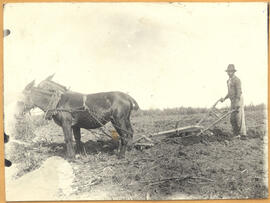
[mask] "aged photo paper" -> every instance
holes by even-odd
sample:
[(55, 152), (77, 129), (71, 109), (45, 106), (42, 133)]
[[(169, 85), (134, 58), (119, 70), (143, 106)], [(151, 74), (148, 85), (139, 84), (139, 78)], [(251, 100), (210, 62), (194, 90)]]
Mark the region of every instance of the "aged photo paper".
[(5, 168), (5, 192), (7, 201), (96, 200), (168, 200), (217, 199), (268, 199), (268, 134), (267, 130), (268, 66), (268, 3), (142, 3), (102, 3), (97, 3), (8, 3), (4, 5), (4, 109), (4, 131), (9, 137), (5, 144), (5, 157), (8, 161)]

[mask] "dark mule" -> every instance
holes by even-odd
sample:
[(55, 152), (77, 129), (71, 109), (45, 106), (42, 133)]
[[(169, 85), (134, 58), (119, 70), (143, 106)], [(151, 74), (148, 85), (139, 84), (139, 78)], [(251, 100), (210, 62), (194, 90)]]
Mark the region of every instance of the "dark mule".
[[(62, 127), (64, 133), (66, 146), (67, 146), (67, 156), (72, 159), (75, 155), (75, 152), (73, 148), (72, 139), (72, 130), (76, 143), (76, 147), (80, 153), (83, 149), (81, 141), (81, 135), (80, 128), (91, 129), (99, 128), (109, 122), (111, 122), (118, 133), (120, 137), (119, 144), (119, 157), (121, 158), (125, 156), (126, 147), (132, 145), (133, 131), (130, 121), (131, 110), (137, 110), (139, 107), (136, 101), (130, 96), (121, 92), (105, 92), (85, 95), (83, 94), (69, 91), (65, 91), (59, 98), (60, 99), (56, 106), (56, 109), (47, 109), (55, 92), (50, 89), (42, 88), (42, 82), (38, 87), (34, 87), (34, 81), (26, 86), (23, 92), (23, 104), (23, 113), (30, 111), (32, 108), (37, 107), (41, 109), (45, 112), (49, 110), (53, 110), (53, 114), (52, 117), (56, 124)], [(50, 76), (47, 81), (51, 80)], [(60, 86), (56, 88), (62, 88)]]

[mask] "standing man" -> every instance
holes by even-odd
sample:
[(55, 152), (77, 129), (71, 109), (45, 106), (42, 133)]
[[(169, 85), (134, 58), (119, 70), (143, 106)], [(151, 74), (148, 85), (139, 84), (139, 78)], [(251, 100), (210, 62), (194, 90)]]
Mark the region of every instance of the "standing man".
[(231, 115), (230, 120), (232, 127), (234, 136), (240, 136), (244, 141), (246, 138), (246, 128), (245, 121), (244, 108), (242, 92), (241, 87), (241, 82), (239, 78), (235, 76), (236, 69), (235, 68), (234, 64), (229, 64), (226, 71), (229, 77), (227, 81), (228, 90), (228, 94), (223, 98), (220, 99), (221, 103), (222, 102), (229, 98), (231, 102), (231, 109), (237, 111), (234, 111)]

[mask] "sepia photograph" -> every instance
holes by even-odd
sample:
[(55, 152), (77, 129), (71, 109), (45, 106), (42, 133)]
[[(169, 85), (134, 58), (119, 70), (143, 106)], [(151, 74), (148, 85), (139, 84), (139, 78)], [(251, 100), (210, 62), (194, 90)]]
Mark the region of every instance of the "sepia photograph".
[(115, 200), (201, 200), (224, 199), (268, 199), (268, 31), (269, 3), (240, 3), (120, 2), (56, 3), (6, 3), (3, 9), (3, 53), (4, 113), (5, 189), (6, 201)]

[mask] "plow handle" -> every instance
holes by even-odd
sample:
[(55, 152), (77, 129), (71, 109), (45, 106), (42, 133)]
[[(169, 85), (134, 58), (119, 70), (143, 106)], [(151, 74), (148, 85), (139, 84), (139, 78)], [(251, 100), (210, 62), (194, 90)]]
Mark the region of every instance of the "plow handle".
[(199, 125), (206, 119), (216, 106), (221, 100), (222, 99), (218, 99), (214, 104), (208, 111), (206, 115), (196, 124)]

